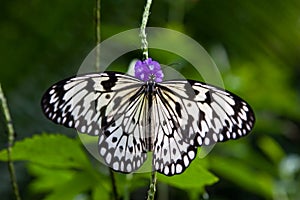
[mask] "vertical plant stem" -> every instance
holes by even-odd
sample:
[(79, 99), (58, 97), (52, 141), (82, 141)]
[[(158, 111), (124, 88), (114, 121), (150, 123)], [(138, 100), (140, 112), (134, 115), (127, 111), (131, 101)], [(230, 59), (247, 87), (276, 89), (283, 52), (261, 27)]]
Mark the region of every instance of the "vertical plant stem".
[(114, 174), (113, 170), (110, 168), (109, 169), (111, 179), (112, 185), (113, 198), (114, 200), (118, 200), (118, 195), (116, 185)]
[(101, 0), (96, 0), (95, 11), (95, 28), (96, 44), (97, 45), (96, 47), (95, 58), (96, 56), (95, 67), (96, 72), (99, 72), (100, 70), (100, 47), (99, 45), (101, 41), (101, 34), (100, 17), (100, 10)]
[(144, 59), (147, 59), (148, 57), (148, 45), (146, 31), (146, 27), (150, 13), (150, 9), (152, 2), (152, 0), (147, 0), (143, 15), (142, 20), (141, 26), (140, 29), (140, 34), (142, 46), (141, 47)]
[[(100, 18), (101, 4), (101, 0), (96, 0), (95, 11), (95, 35), (96, 41), (95, 62), (95, 70), (96, 72), (100, 72), (100, 48), (99, 44), (101, 43), (101, 23)], [(109, 169), (109, 173), (111, 180), (113, 196), (113, 199), (117, 200), (118, 198), (118, 194), (117, 192), (115, 179), (113, 170), (110, 167)]]
[[(152, 2), (152, 0), (147, 0), (145, 8), (143, 14), (142, 21), (140, 29), (140, 34), (141, 42), (142, 46), (141, 47), (144, 59), (147, 59), (148, 57), (148, 45), (146, 32), (146, 28), (148, 20), (150, 13), (150, 9)], [(156, 189), (156, 171), (152, 171), (151, 176), (151, 180), (150, 187), (148, 191), (148, 195), (147, 200), (154, 200)]]
[(8, 163), (8, 167), (10, 175), (11, 181), (12, 186), (14, 195), (16, 200), (21, 200), (17, 183), (15, 171), (14, 166), (12, 159), (12, 147), (14, 143), (15, 136), (13, 135), (15, 134), (10, 114), (5, 96), (4, 97), (4, 93), (0, 83), (0, 99), (2, 107), (2, 108), (6, 122), (8, 133), (8, 144), (7, 149)]
[(151, 180), (150, 187), (148, 191), (148, 195), (147, 200), (154, 200), (156, 189), (156, 179), (157, 181), (156, 175), (156, 171), (152, 171), (151, 176)]

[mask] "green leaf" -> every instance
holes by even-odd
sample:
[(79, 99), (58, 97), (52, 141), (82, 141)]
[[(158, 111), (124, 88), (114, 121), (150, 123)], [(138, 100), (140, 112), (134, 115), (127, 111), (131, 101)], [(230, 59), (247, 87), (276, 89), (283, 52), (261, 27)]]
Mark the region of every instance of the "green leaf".
[(99, 199), (110, 199), (111, 188), (111, 184), (108, 176), (104, 175), (95, 169), (88, 168), (80, 170), (77, 170), (73, 168), (66, 169), (58, 168), (50, 168), (43, 166), (30, 163), (29, 162), (28, 167), (30, 173), (34, 178), (31, 182), (29, 186), (30, 190), (35, 194), (47, 194), (45, 199), (49, 200), (56, 199), (73, 199), (78, 197), (76, 196), (83, 196), (88, 195), (88, 192), (91, 192), (93, 199), (98, 199), (100, 193), (103, 197)]
[(61, 187), (61, 184), (70, 180), (71, 180), (75, 172), (72, 170), (68, 169), (50, 168), (43, 166), (30, 163), (26, 166), (30, 174), (34, 177), (35, 177), (30, 183), (29, 187), (31, 191), (35, 193), (39, 193), (48, 192), (53, 190), (58, 187)]
[(46, 197), (45, 200), (69, 199), (73, 199), (78, 195), (88, 191), (91, 188), (95, 185), (95, 180), (89, 173), (85, 172), (78, 172), (73, 175), (71, 179), (67, 181), (62, 183), (58, 182), (58, 187), (54, 188), (56, 189)]
[(205, 186), (211, 185), (217, 182), (219, 179), (214, 175), (206, 169), (206, 163), (205, 159), (202, 159), (196, 158), (186, 170), (184, 173), (170, 177), (165, 176), (160, 174), (158, 174), (158, 181), (160, 181), (181, 189), (195, 189), (199, 191), (199, 192), (203, 192)]
[[(31, 138), (27, 138), (21, 141), (17, 141), (13, 147), (12, 158), (15, 161), (28, 161), (42, 165), (54, 167), (71, 168), (69, 167), (81, 168), (84, 166), (89, 165), (89, 161), (83, 151), (80, 143), (76, 140), (67, 137), (63, 135), (55, 134), (43, 134), (39, 135), (36, 135)], [(0, 161), (7, 161), (7, 153), (5, 149), (0, 152)]]

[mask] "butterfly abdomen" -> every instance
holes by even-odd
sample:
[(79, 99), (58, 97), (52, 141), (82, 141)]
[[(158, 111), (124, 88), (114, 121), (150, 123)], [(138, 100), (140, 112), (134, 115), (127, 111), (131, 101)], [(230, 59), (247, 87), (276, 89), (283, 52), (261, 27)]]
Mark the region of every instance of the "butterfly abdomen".
[(152, 125), (155, 124), (155, 120), (153, 112), (153, 103), (156, 91), (155, 84), (156, 83), (152, 81), (148, 81), (145, 85), (145, 96), (147, 101), (147, 105), (144, 105), (147, 107), (146, 112), (146, 125), (147, 125), (145, 129), (145, 137), (146, 147), (147, 151), (153, 151), (154, 143), (154, 141), (153, 141), (155, 133), (154, 134), (155, 129), (156, 128)]

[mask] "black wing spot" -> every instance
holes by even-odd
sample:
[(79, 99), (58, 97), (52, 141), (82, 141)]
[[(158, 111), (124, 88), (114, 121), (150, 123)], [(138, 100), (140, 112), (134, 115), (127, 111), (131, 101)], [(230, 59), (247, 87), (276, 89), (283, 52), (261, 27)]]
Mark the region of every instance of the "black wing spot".
[(194, 95), (198, 95), (199, 93), (199, 91), (195, 89), (194, 90), (192, 86), (196, 83), (194, 82), (196, 81), (188, 80), (188, 82), (186, 82), (184, 87), (186, 94), (190, 97), (188, 98), (192, 99), (196, 96)]
[(105, 136), (107, 137), (111, 134), (109, 130), (105, 130), (104, 133)]
[(133, 151), (133, 147), (131, 146), (132, 147), (128, 147), (130, 153), (134, 152)]
[(198, 95), (200, 92), (198, 90), (194, 90), (194, 95)]
[(117, 78), (115, 75), (116, 74), (111, 73), (110, 75), (109, 73), (109, 79), (101, 82), (102, 87), (103, 85), (104, 90), (109, 91), (111, 91), (114, 86), (115, 86), (118, 79)]
[(175, 156), (176, 152), (176, 149), (174, 147), (173, 149), (173, 153)]
[(121, 101), (123, 97), (119, 97), (121, 96), (117, 97), (116, 97), (113, 102), (114, 104), (113, 108), (111, 109), (115, 110), (118, 106), (119, 107)]
[(178, 102), (176, 102), (175, 105), (175, 110), (179, 117), (180, 119), (182, 117), (181, 110), (182, 108), (180, 103)]
[(105, 97), (106, 99), (110, 99), (111, 95), (110, 97), (110, 94), (106, 94)]
[(164, 156), (168, 155), (167, 154), (167, 149), (164, 149)]
[(160, 150), (160, 146), (158, 144), (156, 149), (157, 149), (158, 152)]
[(116, 125), (115, 120), (112, 120), (111, 125), (111, 127), (116, 127)]
[(226, 118), (225, 121), (226, 127), (230, 127), (230, 124), (228, 120)]
[(210, 105), (212, 103), (211, 94), (209, 91), (205, 93), (206, 98), (205, 99), (204, 101), (208, 104)]
[(134, 118), (133, 117), (131, 121), (133, 125), (134, 124), (136, 123), (136, 122)]

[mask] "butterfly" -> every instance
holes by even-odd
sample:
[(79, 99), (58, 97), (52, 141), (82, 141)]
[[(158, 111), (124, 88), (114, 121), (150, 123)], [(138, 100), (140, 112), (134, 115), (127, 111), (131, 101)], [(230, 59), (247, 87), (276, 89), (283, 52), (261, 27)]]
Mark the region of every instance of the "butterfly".
[(153, 81), (144, 81), (132, 76), (117, 72), (102, 72), (85, 74), (65, 79), (51, 86), (43, 95), (41, 103), (44, 114), (52, 121), (86, 134), (99, 137), (98, 143), (99, 153), (106, 164), (114, 170), (126, 173), (130, 173), (139, 169), (146, 160), (148, 151), (153, 152), (152, 161), (152, 169), (168, 176), (182, 173), (196, 157), (197, 147), (211, 145), (231, 139), (236, 139), (248, 134), (254, 126), (255, 120), (253, 110), (244, 100), (230, 92), (205, 83), (191, 80), (171, 80), (159, 82)]

